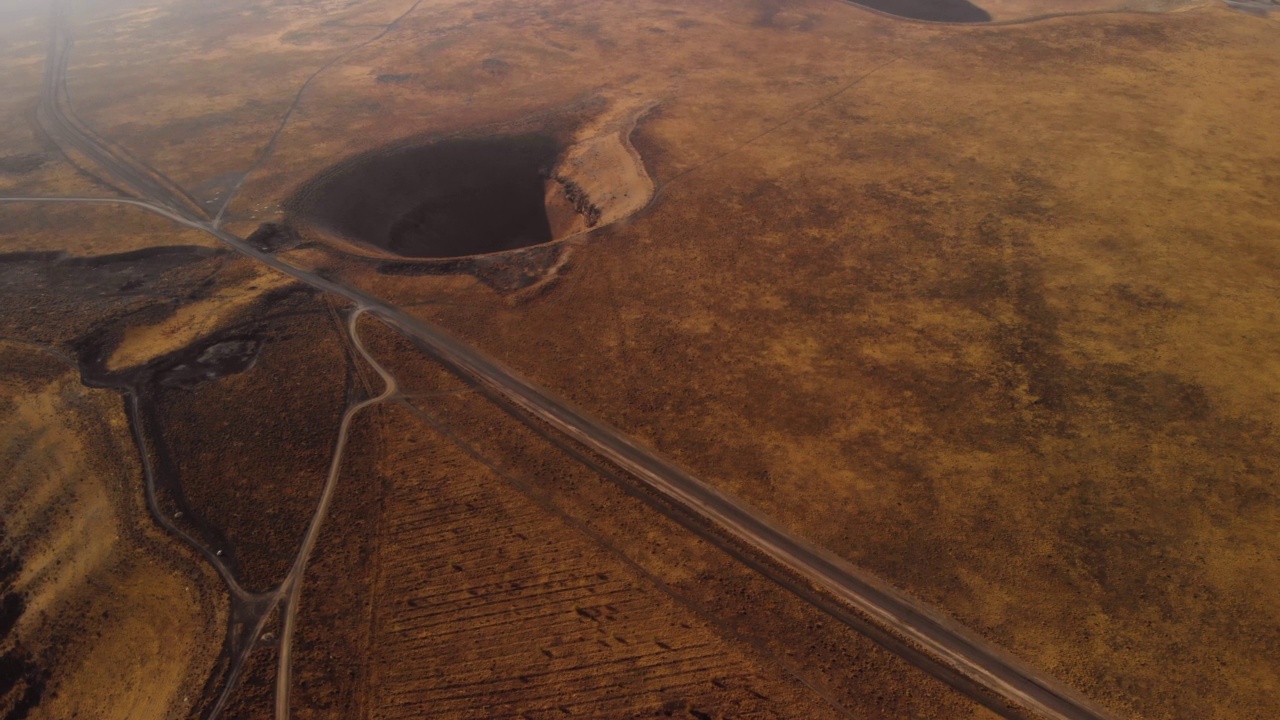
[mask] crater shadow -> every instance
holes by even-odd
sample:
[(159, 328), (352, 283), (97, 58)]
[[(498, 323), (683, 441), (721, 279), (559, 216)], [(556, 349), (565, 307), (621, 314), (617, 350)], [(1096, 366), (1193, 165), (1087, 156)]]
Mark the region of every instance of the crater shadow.
[(989, 13), (968, 0), (847, 0), (853, 4), (891, 15), (911, 19), (935, 22), (964, 23), (986, 23), (992, 20)]
[(425, 144), (396, 146), (372, 151), (344, 161), (304, 184), (285, 204), (291, 224), (309, 225), (405, 258), (450, 258), (512, 250), (547, 242), (553, 238), (545, 207), (546, 179), (561, 150), (559, 143), (545, 134), (528, 134), (473, 138), (449, 139)]

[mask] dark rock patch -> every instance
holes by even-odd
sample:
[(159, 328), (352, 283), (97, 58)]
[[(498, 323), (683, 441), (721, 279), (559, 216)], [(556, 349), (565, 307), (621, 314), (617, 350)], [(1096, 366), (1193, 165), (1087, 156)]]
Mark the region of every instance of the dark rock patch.
[(301, 239), (295, 230), (290, 226), (278, 223), (268, 222), (262, 225), (246, 238), (246, 241), (261, 251), (272, 253), (293, 248), (300, 244)]
[(157, 379), (163, 386), (185, 388), (246, 371), (252, 366), (257, 358), (261, 344), (255, 337), (222, 340), (204, 347), (191, 348), (170, 367), (161, 372)]

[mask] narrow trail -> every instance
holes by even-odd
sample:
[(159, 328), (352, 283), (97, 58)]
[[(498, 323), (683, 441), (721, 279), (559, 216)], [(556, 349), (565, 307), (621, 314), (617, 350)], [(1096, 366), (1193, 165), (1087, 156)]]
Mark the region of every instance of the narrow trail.
[(315, 546), (338, 484), (344, 452), (349, 439), (350, 427), (355, 416), (363, 410), (382, 403), (398, 395), (398, 383), (394, 376), (373, 358), (361, 342), (357, 327), (358, 320), (367, 310), (358, 306), (349, 316), (346, 333), (363, 359), (378, 373), (385, 385), (383, 392), (376, 397), (367, 399), (348, 408), (342, 418), (328, 476), (319, 502), (292, 568), (281, 587), (284, 612), (282, 631), (280, 636), (276, 691), (275, 717), (279, 720), (288, 720), (292, 685), (292, 644), (306, 566)]
[(275, 717), (279, 720), (288, 720), (292, 685), (292, 650), (305, 571), (318, 539), (338, 485), (343, 458), (353, 420), (361, 411), (399, 396), (398, 380), (370, 355), (360, 340), (357, 328), (358, 319), (366, 310), (358, 307), (350, 313), (344, 332), (360, 355), (378, 374), (384, 382), (384, 390), (380, 395), (352, 405), (345, 410), (340, 424), (328, 474), (315, 510), (289, 572), (274, 590), (255, 597), (254, 622), (231, 661), (225, 683), (207, 717), (211, 720), (220, 716), (230, 699), (246, 661), (260, 639), (273, 612), (282, 607), (282, 628), (278, 643), (278, 655), (275, 704)]
[(177, 525), (159, 505), (156, 489), (156, 475), (142, 415), (138, 390), (134, 388), (126, 391), (129, 424), (139, 453), (143, 472), (146, 503), (153, 517), (166, 531), (181, 539), (202, 555), (218, 574), (235, 600), (251, 604), (264, 596), (245, 590), (219, 555)]
[(272, 154), (292, 116), (299, 108), (303, 97), (309, 87), (320, 75), (360, 50), (378, 41), (399, 26), (401, 22), (418, 8), (423, 0), (416, 0), (410, 7), (384, 27), (373, 37), (339, 54), (323, 65), (308, 77), (302, 84), (289, 107), (283, 115), (276, 129), (253, 164), (240, 175), (220, 205), (212, 220), (214, 226), (220, 226), (224, 215), (230, 204), (240, 191), (250, 175), (263, 166)]
[(252, 593), (243, 588), (231, 570), (218, 554), (178, 526), (159, 505), (156, 488), (157, 476), (151, 456), (140, 400), (140, 390), (136, 387), (124, 388), (127, 420), (142, 464), (145, 501), (154, 521), (165, 530), (191, 547), (213, 568), (225, 585), (231, 599), (224, 651), (229, 659), (224, 683), (207, 718), (211, 720), (217, 717), (230, 699), (247, 659), (252, 652), (278, 602), (280, 591), (264, 593)]

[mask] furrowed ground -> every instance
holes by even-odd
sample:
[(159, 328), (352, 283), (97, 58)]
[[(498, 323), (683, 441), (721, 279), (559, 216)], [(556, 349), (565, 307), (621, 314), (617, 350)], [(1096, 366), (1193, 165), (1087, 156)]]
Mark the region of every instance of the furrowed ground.
[[(389, 477), (375, 609), (371, 718), (417, 718), (428, 712), (441, 717), (474, 717), (482, 707), (487, 717), (634, 717), (656, 715), (687, 717), (838, 717), (837, 713), (797, 682), (762, 663), (750, 648), (728, 639), (712, 625), (656, 587), (636, 569), (513, 488), (437, 432), (425, 427), (389, 435), (383, 466)], [(416, 420), (403, 408), (390, 413), (387, 421), (412, 425)]]
[(624, 490), (595, 474), (425, 359), (384, 328), (368, 322), (361, 331), (367, 345), (399, 381), (407, 403), (380, 411), (382, 502), (371, 646), (376, 661), (370, 672), (371, 716), (397, 717), (444, 704), (462, 717), (479, 711), (536, 717), (568, 711), (586, 717), (632, 717), (657, 712), (707, 712), (713, 717), (797, 717), (825, 717), (840, 708), (859, 715), (928, 718), (988, 718), (987, 711), (774, 585)]

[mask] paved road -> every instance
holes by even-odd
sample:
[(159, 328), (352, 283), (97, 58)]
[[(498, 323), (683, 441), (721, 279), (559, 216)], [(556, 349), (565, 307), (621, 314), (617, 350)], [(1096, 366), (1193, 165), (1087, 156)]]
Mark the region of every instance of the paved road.
[(173, 184), (153, 169), (121, 157), (67, 113), (70, 104), (56, 101), (65, 91), (66, 52), (55, 31), (48, 54), (51, 65), (39, 119), (47, 134), (69, 151), (79, 153), (142, 200), (121, 200), (159, 214), (181, 225), (211, 234), (241, 254), (319, 290), (342, 297), (417, 342), (418, 346), (455, 372), (491, 389), (513, 406), (610, 461), (656, 493), (710, 523), (727, 536), (750, 547), (876, 622), (997, 696), (1054, 720), (1104, 720), (1112, 716), (1086, 699), (1009, 656), (942, 615), (835, 556), (805, 542), (739, 500), (708, 485), (664, 457), (531, 382), (438, 327), (372, 295), (264, 253), (194, 212)]
[(116, 188), (128, 194), (193, 218), (203, 217), (203, 211), (199, 202), (190, 197), (182, 188), (154, 168), (135, 157), (122, 147), (99, 135), (79, 121), (71, 110), (66, 83), (67, 66), (72, 43), (59, 2), (54, 1), (43, 88), (36, 114), (38, 123), (47, 135), (57, 143), (73, 164), (92, 173), (86, 164), (110, 169), (110, 176), (98, 178), (108, 183), (112, 177), (117, 181)]

